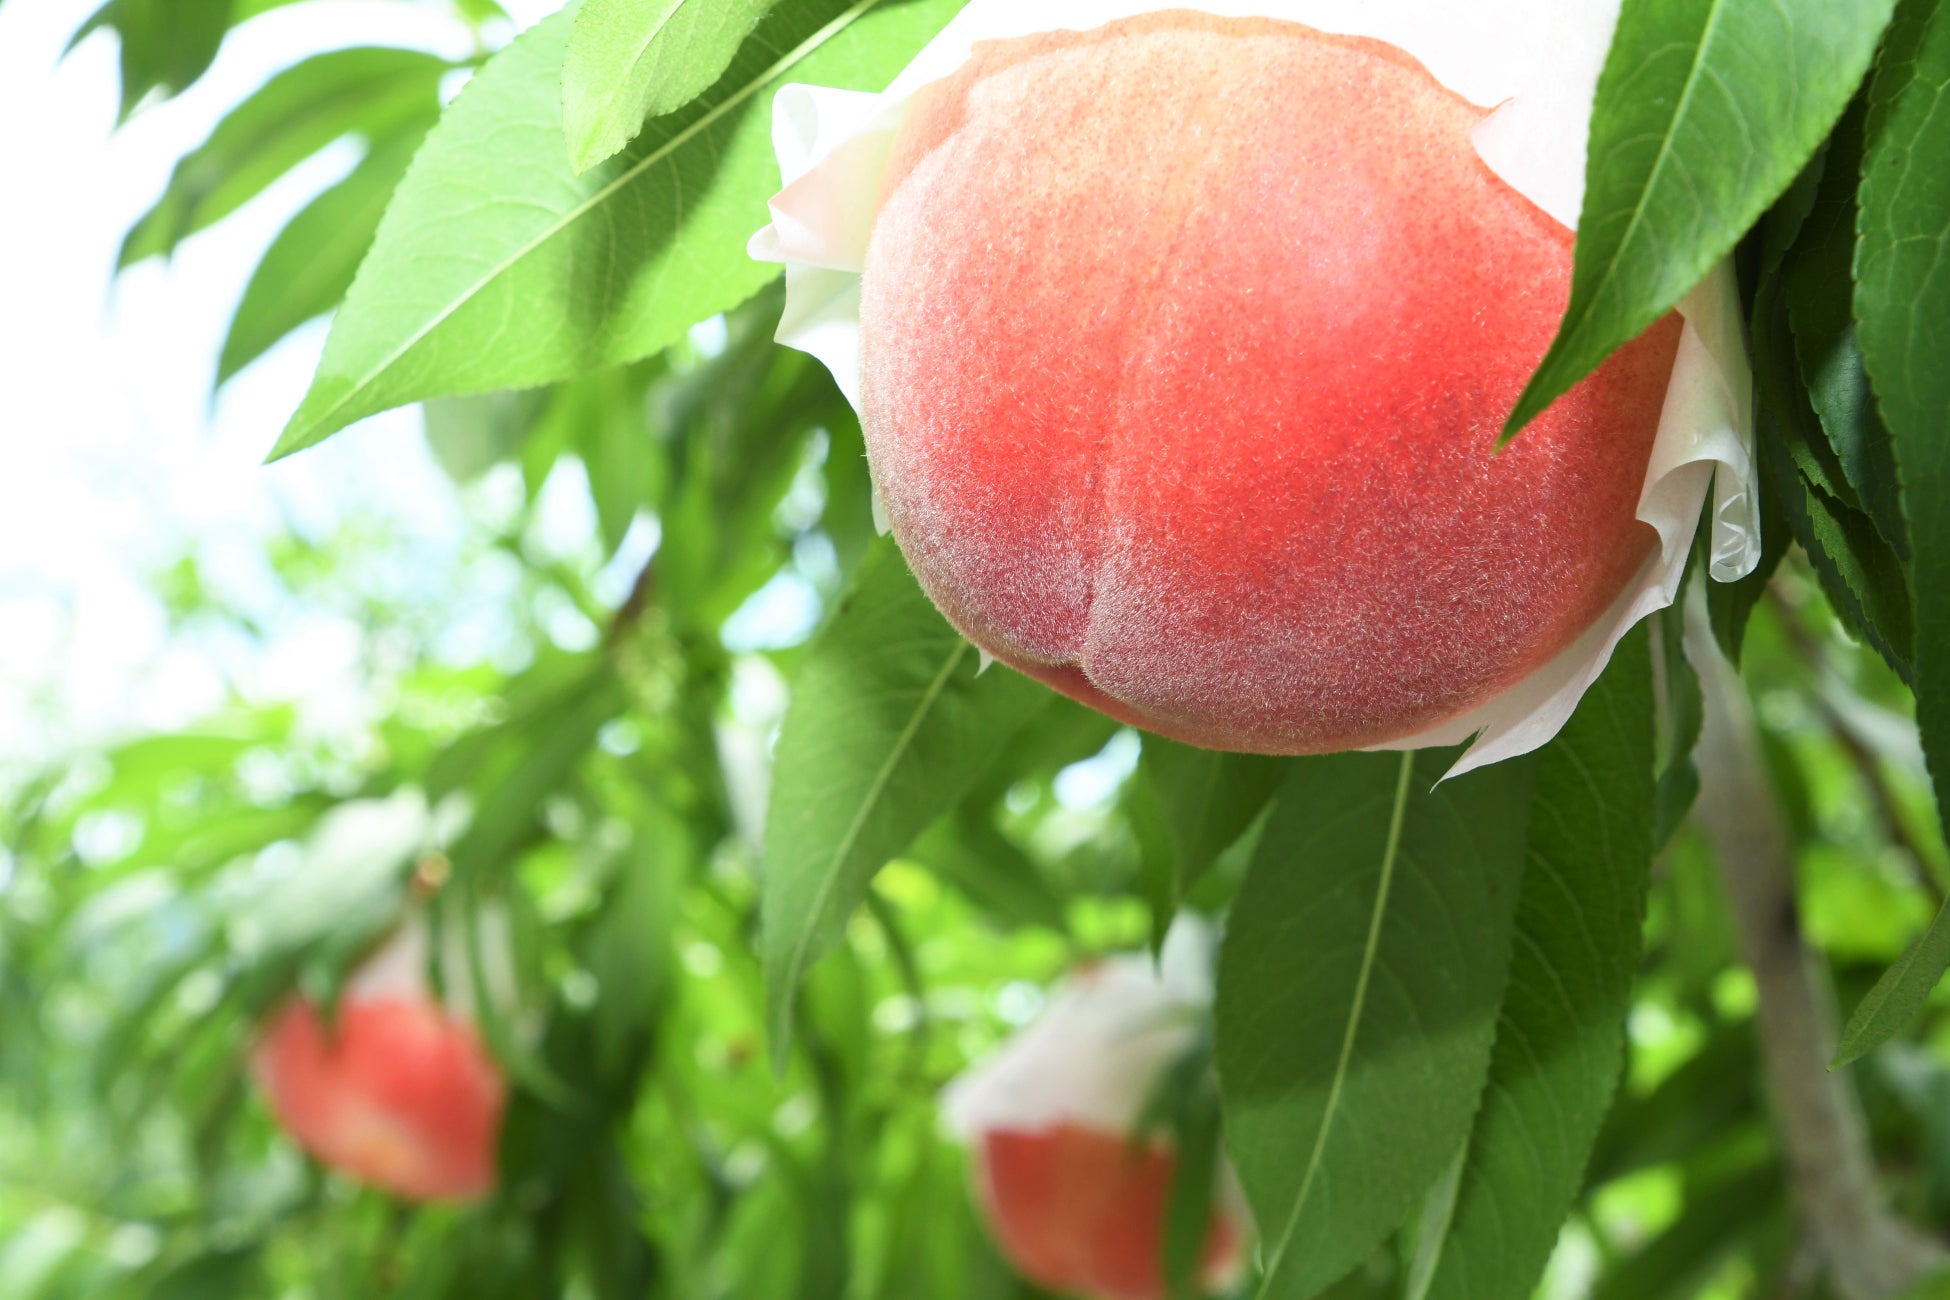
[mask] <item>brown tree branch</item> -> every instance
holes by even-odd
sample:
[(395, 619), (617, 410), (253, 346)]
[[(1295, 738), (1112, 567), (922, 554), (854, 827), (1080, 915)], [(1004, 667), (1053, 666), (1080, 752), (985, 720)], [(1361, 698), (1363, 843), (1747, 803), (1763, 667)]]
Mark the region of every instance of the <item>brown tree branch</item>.
[(1718, 651), (1700, 599), (1688, 603), (1686, 649), (1699, 674), (1706, 705), (1705, 724), (1696, 758), (1702, 786), (1695, 816), (1714, 847), (1743, 956), (1756, 981), (1758, 1026), (1769, 1092), (1788, 1163), (1801, 1226), (1842, 1300), (1887, 1300), (1947, 1261), (1943, 1250), (1890, 1212), (1877, 1182), (1865, 1122), (1848, 1071), (1828, 1069), (1837, 1041), (1832, 992), (1822, 979), (1803, 936), (1796, 899), (1792, 844), (1765, 773), (1750, 705), (1733, 667)]

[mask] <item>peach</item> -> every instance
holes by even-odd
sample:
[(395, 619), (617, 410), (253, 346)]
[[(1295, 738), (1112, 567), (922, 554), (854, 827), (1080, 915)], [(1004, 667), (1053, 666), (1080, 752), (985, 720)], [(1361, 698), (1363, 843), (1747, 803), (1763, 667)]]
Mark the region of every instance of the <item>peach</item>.
[(1485, 116), (1395, 46), (1278, 21), (1164, 11), (1102, 27), (980, 44), (969, 64), (914, 95), (884, 175), (860, 289), (861, 409), (869, 456), (895, 537), (931, 598), (966, 636), (999, 659), (1122, 720), (1198, 745), (1276, 753), (1320, 752), (1400, 741), (1481, 707), (1565, 649), (1615, 600), (1654, 550), (1655, 532), (1635, 518), (1682, 324), (1670, 314), (1549, 409), (1506, 451), (1495, 451), (1504, 420), (1554, 334), (1568, 298), (1573, 234), (1502, 181), (1473, 151), (1470, 131)]
[[(1169, 1291), (1163, 1269), (1162, 1243), (1176, 1157), (1168, 1146), (1132, 1144), (1120, 1135), (1070, 1123), (1041, 1130), (993, 1130), (983, 1135), (978, 1155), (978, 1176), (982, 1203), (1005, 1255), (1022, 1274), (1043, 1287), (1105, 1300), (1163, 1300)], [(1206, 1237), (1201, 1272), (1206, 1284), (1216, 1286), (1237, 1272), (1241, 1262), (1245, 1236), (1223, 1210), (1214, 1215)]]
[(502, 1076), (471, 1025), (423, 993), (356, 997), (349, 990), (334, 1025), (328, 1027), (311, 1001), (295, 997), (278, 1012), (254, 1055), (254, 1070), (280, 1124), (316, 1159), (357, 1179), (412, 1200), (472, 1199), (487, 1195), (495, 1185), (497, 1145), (505, 1091)]

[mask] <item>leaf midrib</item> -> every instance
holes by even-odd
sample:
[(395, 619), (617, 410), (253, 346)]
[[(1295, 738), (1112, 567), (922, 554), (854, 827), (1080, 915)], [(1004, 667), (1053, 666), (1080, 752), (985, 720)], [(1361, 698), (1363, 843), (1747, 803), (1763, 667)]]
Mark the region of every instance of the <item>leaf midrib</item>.
[[(1650, 199), (1672, 154), (1676, 124), (1682, 120), (1702, 79), (1702, 67), (1725, 7), (1724, 0), (1713, 0), (1684, 87), (1662, 134), (1658, 154), (1611, 255), (1591, 293), (1580, 301), (1575, 297), (1567, 311), (1544, 364), (1561, 356), (1559, 345), (1581, 333), (1608, 291), (1623, 260), (1623, 253), (1632, 243), (1647, 211)], [(1524, 424), (1549, 407), (1548, 401), (1524, 415)], [(1517, 403), (1519, 413), (1528, 404), (1529, 384)], [(1506, 441), (1514, 435), (1508, 424), (1501, 438)], [(1588, 226), (1580, 219), (1580, 233)]]
[(1619, 254), (1632, 243), (1648, 209), (1650, 197), (1657, 188), (1664, 170), (1672, 156), (1677, 124), (1685, 118), (1690, 103), (1703, 79), (1702, 71), (1707, 51), (1713, 45), (1717, 27), (1725, 10), (1725, 0), (1713, 0), (1684, 86), (1661, 138), (1658, 154), (1634, 205), (1623, 232), (1618, 239), (1614, 255), (1607, 264), (1574, 328), (1579, 328), (1609, 288), (1615, 277), (1622, 258)]
[(1383, 854), (1379, 881), (1359, 971), (1340, 1050), (1321, 1121), (1299, 1191), (1268, 1262), (1260, 1295), (1267, 1296), (1299, 1224), (1321, 1164), (1349, 1069), (1364, 1010), (1366, 995), (1376, 961), (1382, 927), (1396, 867), (1413, 769), (1414, 751), (1403, 751)]
[(782, 990), (790, 991), (800, 980), (813, 939), (841, 873), (840, 868), (854, 850), (868, 818), (884, 793), (896, 767), (911, 747), (924, 719), (928, 716), (969, 649), (971, 643), (959, 639), (911, 713), (909, 719), (876, 772), (849, 825), (826, 862), (802, 927), (784, 967)]
[[(756, 93), (875, 6), (881, 0), (858, 0), (852, 5), (677, 134), (503, 258), (402, 341), (342, 395), (305, 425), (304, 434), (330, 423), (335, 416), (476, 295), (520, 261), (602, 203)], [(271, 460), (302, 448), (292, 447), (285, 451), (274, 449)], [(279, 447), (291, 441), (288, 430)]]

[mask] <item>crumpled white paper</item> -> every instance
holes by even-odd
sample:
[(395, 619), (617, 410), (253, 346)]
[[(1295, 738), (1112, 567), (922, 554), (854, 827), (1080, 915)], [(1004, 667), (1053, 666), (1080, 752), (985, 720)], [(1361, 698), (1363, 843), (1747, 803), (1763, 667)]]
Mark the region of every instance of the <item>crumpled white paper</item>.
[[(774, 99), (773, 138), (785, 187), (769, 202), (773, 221), (750, 240), (751, 257), (786, 264), (787, 297), (777, 339), (821, 359), (857, 410), (860, 390), (859, 330), (860, 278), (882, 173), (912, 93), (960, 68), (976, 42), (1058, 29), (1088, 30), (1119, 19), (1167, 8), (1192, 8), (1224, 16), (1286, 18), (1326, 31), (1388, 40), (1416, 58), (1446, 87), (1477, 104), (1498, 107), (1473, 132), (1477, 152), (1500, 177), (1566, 226), (1575, 229), (1583, 194), (1585, 144), (1595, 86), (1616, 20), (1618, 0), (1391, 0), (1209, 0), (1170, 6), (1152, 0), (972, 0), (880, 95), (789, 84)], [(1747, 362), (1732, 271), (1723, 263), (1677, 305), (1685, 324), (1637, 515), (1659, 533), (1660, 547), (1611, 608), (1572, 646), (1489, 703), (1440, 727), (1380, 747), (1399, 750), (1477, 741), (1449, 772), (1454, 775), (1541, 747), (1558, 732), (1626, 632), (1643, 616), (1672, 604), (1709, 486), (1714, 494), (1709, 572), (1727, 582), (1751, 572), (1760, 552)]]
[(1186, 912), (1173, 924), (1156, 965), (1148, 955), (1125, 954), (1106, 958), (1078, 970), (1059, 985), (1039, 1017), (995, 1054), (956, 1079), (943, 1096), (943, 1124), (954, 1137), (972, 1144), (992, 1130), (1039, 1131), (1067, 1123), (1119, 1134), (1132, 1132), (1163, 1073), (1193, 1045), (1212, 998), (1211, 969), (1215, 939), (1210, 926)]

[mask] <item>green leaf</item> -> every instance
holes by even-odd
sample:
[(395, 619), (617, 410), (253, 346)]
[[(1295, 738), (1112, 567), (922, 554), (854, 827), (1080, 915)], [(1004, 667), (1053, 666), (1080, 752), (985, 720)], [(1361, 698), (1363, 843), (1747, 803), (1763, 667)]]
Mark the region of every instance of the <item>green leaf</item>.
[(1261, 1229), (1266, 1298), (1308, 1298), (1364, 1259), (1413, 1209), (1465, 1140), (1489, 1064), (1522, 872), (1534, 761), (1515, 759), (1435, 785), (1455, 751), (1413, 753), (1354, 753), (1292, 761), (1233, 911), (1220, 961), (1216, 1009), (1217, 1055), (1230, 1150)]
[(1797, 514), (1793, 499), (1785, 502), (1792, 528), (1805, 518), (1805, 535), (1801, 539), (1827, 595), (1853, 631), (1867, 639), (1905, 682), (1913, 682), (1913, 618), (1911, 600), (1903, 567), (1867, 515), (1831, 497), (1813, 484), (1805, 484), (1801, 504), (1806, 514)]
[(1173, 1173), (1161, 1242), (1164, 1274), (1176, 1295), (1191, 1296), (1203, 1294), (1195, 1281), (1209, 1239), (1222, 1143), (1222, 1117), (1216, 1092), (1207, 1080), (1187, 1097), (1172, 1126), (1177, 1158)]
[(576, 15), (562, 74), (563, 115), (572, 166), (579, 174), (623, 149), (649, 119), (676, 111), (713, 83), (729, 66), (739, 47), (772, 6), (774, 0), (586, 0)]
[(1903, 1292), (1898, 1300), (1950, 1300), (1950, 1271), (1943, 1271), (1927, 1276)]
[(1906, 1029), (1921, 1013), (1928, 998), (1950, 964), (1950, 903), (1943, 905), (1928, 928), (1882, 976), (1859, 1003), (1845, 1025), (1833, 1064), (1839, 1066), (1855, 1061)]
[[(471, 783), (474, 808), (472, 819), (449, 853), (457, 877), (471, 882), (494, 878), (510, 870), (512, 856), (534, 828), (541, 802), (559, 787), (594, 745), (601, 727), (621, 711), (626, 701), (623, 685), (607, 662), (599, 659), (591, 662), (564, 687), (545, 712), (512, 718), (481, 738), (499, 748), (501, 761), (483, 764)], [(439, 791), (429, 771), (429, 795)]]
[(1510, 972), (1481, 1109), (1477, 1113), (1452, 1213), (1436, 1254), (1427, 1295), (1437, 1300), (1500, 1300), (1532, 1294), (1581, 1185), (1588, 1156), (1609, 1110), (1623, 1064), (1624, 1025), (1637, 966), (1653, 848), (1655, 742), (1649, 637), (1639, 630), (1620, 644), (1606, 670), (1560, 733), (1539, 754)]
[(1174, 884), (1178, 857), (1156, 785), (1147, 769), (1140, 765), (1119, 791), (1118, 807), (1130, 831), (1137, 853), (1137, 869), (1131, 884), (1132, 891), (1143, 901), (1150, 916), (1149, 949), (1154, 959), (1162, 958), (1163, 946), (1179, 907), (1180, 895)]
[(845, 429), (856, 420), (825, 368), (807, 354), (777, 345), (772, 338), (784, 296), (782, 283), (776, 280), (728, 316), (728, 345), (711, 363), (666, 376), (649, 394), (654, 422), (670, 449), (674, 471), (672, 490), (658, 510), (666, 542), (660, 554), (660, 582), (666, 611), (682, 626), (688, 622), (713, 637), (747, 595), (772, 577), (784, 556), (776, 507), (797, 472), (806, 467), (807, 440), (818, 430)]
[(424, 136), (424, 127), (404, 132), (379, 143), (347, 178), (323, 192), (285, 226), (258, 264), (233, 317), (220, 354), (216, 382), (220, 385), (302, 324), (335, 308), (350, 286), (394, 190)]
[(1684, 654), (1682, 644), (1683, 622), (1677, 608), (1670, 607), (1653, 615), (1652, 663), (1656, 688), (1657, 752), (1653, 852), (1662, 851), (1692, 807), (1699, 792), (1699, 775), (1693, 756), (1703, 725), (1703, 700), (1697, 676)]
[(1806, 551), (1830, 603), (1854, 632), (1869, 642), (1904, 680), (1910, 680), (1914, 633), (1908, 585), (1901, 561), (1865, 513), (1837, 495), (1839, 471), (1799, 377), (1785, 304), (1776, 279), (1763, 285), (1756, 300), (1752, 334), (1758, 450), (1762, 474), (1794, 537)]
[[(453, 0), (454, 7), (468, 23), (477, 29), (493, 21), (512, 22), (511, 17), (498, 0)], [(274, 0), (280, 4), (289, 0)]]
[(1840, 472), (1884, 539), (1904, 558), (1908, 555), (1891, 438), (1875, 407), (1856, 340), (1852, 273), (1857, 215), (1855, 189), (1861, 166), (1865, 101), (1859, 99), (1838, 125), (1827, 152), (1832, 162), (1785, 268), (1785, 294), (1799, 371)]
[(986, 817), (964, 806), (931, 825), (904, 854), (962, 891), (981, 908), (1013, 924), (1039, 925), (1061, 933), (1066, 928), (1065, 901), (1043, 876), (1032, 859), (999, 832)]
[(645, 392), (655, 361), (603, 371), (579, 381), (559, 386), (547, 422), (566, 420), (573, 432), (576, 448), (586, 467), (605, 554), (613, 555), (623, 542), (640, 511), (653, 504), (667, 477), (662, 448), (647, 419)]
[(771, 92), (788, 79), (849, 88), (880, 89), (959, 7), (960, 0), (786, 0), (768, 15), (714, 86), (685, 109), (655, 120), (621, 156), (577, 177), (569, 166), (559, 83), (573, 16), (560, 13), (531, 29), (488, 63), (451, 106), (414, 161), (335, 323), (312, 387), (274, 448), (273, 458), (293, 453), (372, 413), (429, 397), (533, 386), (658, 352), (699, 320), (740, 303), (779, 272), (745, 256), (746, 241), (768, 220), (766, 201), (780, 184), (768, 130)]
[(171, 253), (180, 241), (231, 213), (327, 144), (354, 132), (375, 140), (396, 134), (413, 122), (430, 123), (439, 111), (439, 83), (452, 66), (436, 56), (403, 48), (359, 47), (317, 55), (277, 74), (227, 115), (204, 142), (178, 162), (161, 198), (128, 232), (117, 262), (123, 268), (149, 257)]
[(1506, 436), (1513, 435), (1615, 351), (1654, 323), (1724, 257), (1808, 162), (1864, 77), (1895, 0), (1776, 0), (1765, 5), (1738, 0), (1625, 0), (1595, 96), (1570, 301), (1558, 334), (1506, 423)]
[[(468, 484), (494, 465), (512, 458), (528, 444), (531, 436), (561, 395), (559, 389), (534, 389), (428, 400), (422, 408), (426, 439), (436, 461), (457, 484)], [(546, 468), (531, 482), (530, 496), (546, 474)], [(552, 468), (558, 448), (550, 448), (546, 465)]]
[(151, 91), (161, 90), (165, 96), (175, 95), (197, 80), (212, 64), (232, 20), (232, 0), (109, 0), (86, 21), (69, 43), (69, 50), (98, 28), (114, 29), (120, 42), (121, 120), (126, 120)]
[(1950, 807), (1950, 599), (1950, 402), (1950, 251), (1950, 139), (1950, 20), (1941, 4), (1907, 0), (1893, 28), (1870, 92), (1859, 214), (1860, 243), (1856, 252), (1858, 340), (1882, 415), (1893, 435), (1910, 535), (1915, 615), (1915, 685), (1919, 727), (1942, 809)]
[(854, 587), (809, 650), (793, 684), (792, 700), (779, 739), (765, 838), (762, 915), (768, 1018), (775, 1060), (786, 1060), (794, 992), (813, 962), (837, 941), (847, 918), (864, 896), (875, 873), (939, 815), (956, 805), (1014, 734), (1049, 701), (1045, 689), (998, 665), (979, 675), (978, 653), (936, 613), (891, 542), (881, 540), (863, 562)]
[(1795, 243), (1819, 197), (1822, 182), (1827, 173), (1827, 162), (1832, 138), (1819, 146), (1788, 188), (1763, 217), (1756, 227), (1758, 238), (1758, 278), (1776, 273)]
[(262, 1244), (254, 1242), (247, 1246), (201, 1253), (168, 1267), (150, 1281), (143, 1291), (153, 1300), (222, 1300), (226, 1297), (249, 1295), (264, 1284)]
[(1201, 749), (1149, 734), (1143, 737), (1142, 762), (1155, 790), (1174, 850), (1173, 890), (1180, 899), (1193, 888), (1225, 850), (1243, 834), (1271, 798), (1285, 774), (1285, 763), (1273, 757)]

